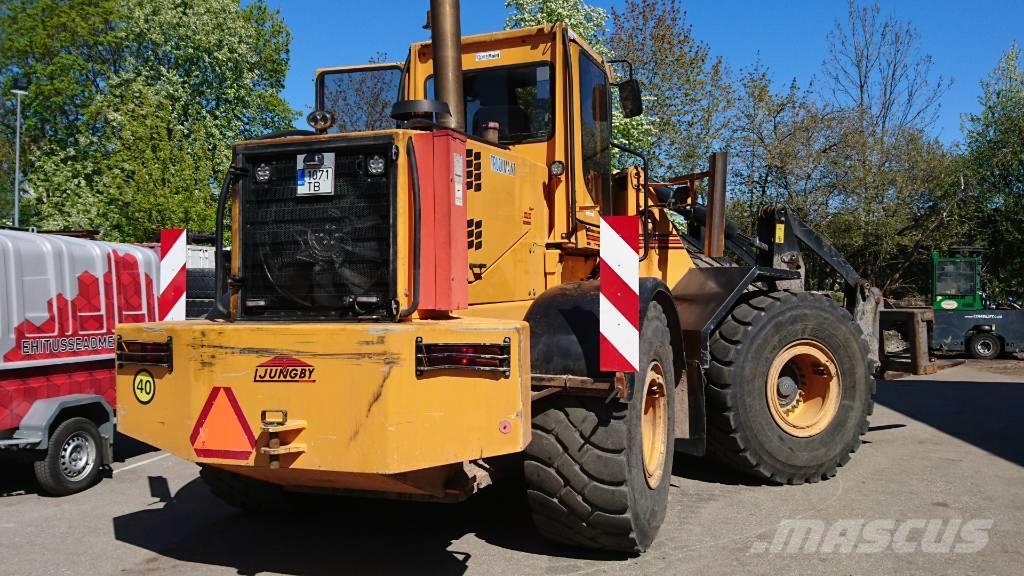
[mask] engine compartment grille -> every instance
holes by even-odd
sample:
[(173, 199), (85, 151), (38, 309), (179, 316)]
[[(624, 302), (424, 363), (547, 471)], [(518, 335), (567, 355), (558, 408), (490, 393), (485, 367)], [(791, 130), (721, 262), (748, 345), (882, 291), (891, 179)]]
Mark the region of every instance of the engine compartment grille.
[[(241, 311), (243, 317), (270, 319), (368, 319), (389, 317), (394, 307), (393, 217), (394, 175), (391, 141), (384, 145), (366, 145), (311, 143), (283, 146), (279, 150), (267, 145), (241, 156), (248, 172), (240, 184), (241, 264)], [(308, 196), (297, 195), (297, 159), (311, 153), (334, 152), (334, 193)], [(372, 156), (384, 158), (387, 166), (382, 175), (370, 175), (366, 159)], [(269, 167), (269, 176), (264, 183), (257, 178), (257, 172), (266, 175)]]

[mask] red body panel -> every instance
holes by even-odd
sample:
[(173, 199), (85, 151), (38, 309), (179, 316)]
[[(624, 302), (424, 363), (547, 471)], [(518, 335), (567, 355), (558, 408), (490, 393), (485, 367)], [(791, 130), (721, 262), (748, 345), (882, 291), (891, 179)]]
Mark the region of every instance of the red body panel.
[(17, 428), (25, 414), (36, 400), (74, 394), (95, 394), (104, 397), (111, 407), (115, 406), (115, 373), (112, 359), (88, 362), (80, 362), (0, 371), (0, 431)]
[[(25, 414), (36, 400), (77, 393), (102, 395), (111, 406), (115, 407), (114, 326), (120, 323), (143, 322), (156, 319), (154, 279), (145, 274), (145, 286), (140, 285), (139, 263), (135, 255), (110, 252), (107, 270), (101, 279), (86, 270), (78, 276), (78, 294), (70, 301), (61, 293), (48, 302), (49, 319), (38, 325), (26, 320), (14, 327), (15, 345), (2, 355), (6, 363), (32, 362), (36, 365), (0, 370), (0, 431), (17, 428)], [(39, 365), (38, 361), (65, 361)], [(100, 291), (100, 281), (106, 289)], [(78, 358), (82, 361), (66, 361)]]
[(438, 312), (445, 313), (466, 308), (468, 304), (468, 252), (466, 244), (466, 196), (464, 182), (464, 171), (466, 147), (465, 135), (445, 130), (420, 134), (413, 137), (421, 183), (421, 258), (419, 308), (424, 313)]

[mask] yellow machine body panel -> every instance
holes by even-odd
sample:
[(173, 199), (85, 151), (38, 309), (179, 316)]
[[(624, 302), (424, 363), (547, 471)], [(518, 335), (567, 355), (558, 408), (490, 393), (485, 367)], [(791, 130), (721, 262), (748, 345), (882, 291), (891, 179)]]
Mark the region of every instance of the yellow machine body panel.
[[(154, 365), (121, 364), (117, 374), (119, 427), (141, 440), (195, 462), (268, 468), (273, 453), (282, 469), (381, 474), (399, 473), (521, 451), (530, 440), (528, 329), (524, 322), (462, 319), (381, 324), (313, 323), (219, 323), (204, 321), (120, 325), (117, 335), (125, 342), (172, 342), (173, 371)], [(430, 371), (418, 375), (416, 365), (417, 339), (430, 343), (511, 344), (511, 360), (508, 375), (461, 369)], [(279, 435), (278, 455), (268, 450), (271, 431)], [(153, 382), (149, 395), (135, 389), (150, 377)]]

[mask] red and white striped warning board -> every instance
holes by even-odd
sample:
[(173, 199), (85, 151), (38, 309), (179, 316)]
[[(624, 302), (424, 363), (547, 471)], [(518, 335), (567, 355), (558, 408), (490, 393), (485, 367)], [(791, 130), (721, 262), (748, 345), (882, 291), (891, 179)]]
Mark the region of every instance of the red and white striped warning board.
[(160, 247), (159, 301), (158, 312), (160, 320), (184, 320), (186, 316), (186, 283), (187, 235), (184, 229), (161, 230)]
[(602, 371), (637, 372), (639, 363), (639, 254), (638, 250), (639, 216), (608, 216), (602, 218), (600, 229), (601, 234), (600, 255), (601, 260), (599, 321), (600, 331), (600, 355), (599, 366)]

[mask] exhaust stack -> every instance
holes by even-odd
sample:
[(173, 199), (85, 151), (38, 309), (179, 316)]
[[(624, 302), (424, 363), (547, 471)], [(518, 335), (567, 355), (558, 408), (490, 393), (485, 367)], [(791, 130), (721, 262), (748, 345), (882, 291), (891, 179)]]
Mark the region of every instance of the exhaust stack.
[(451, 112), (451, 118), (442, 118), (440, 122), (444, 126), (466, 132), (466, 123), (464, 101), (461, 41), (460, 0), (431, 0), (431, 37), (434, 65), (435, 87), (435, 98), (448, 104)]

